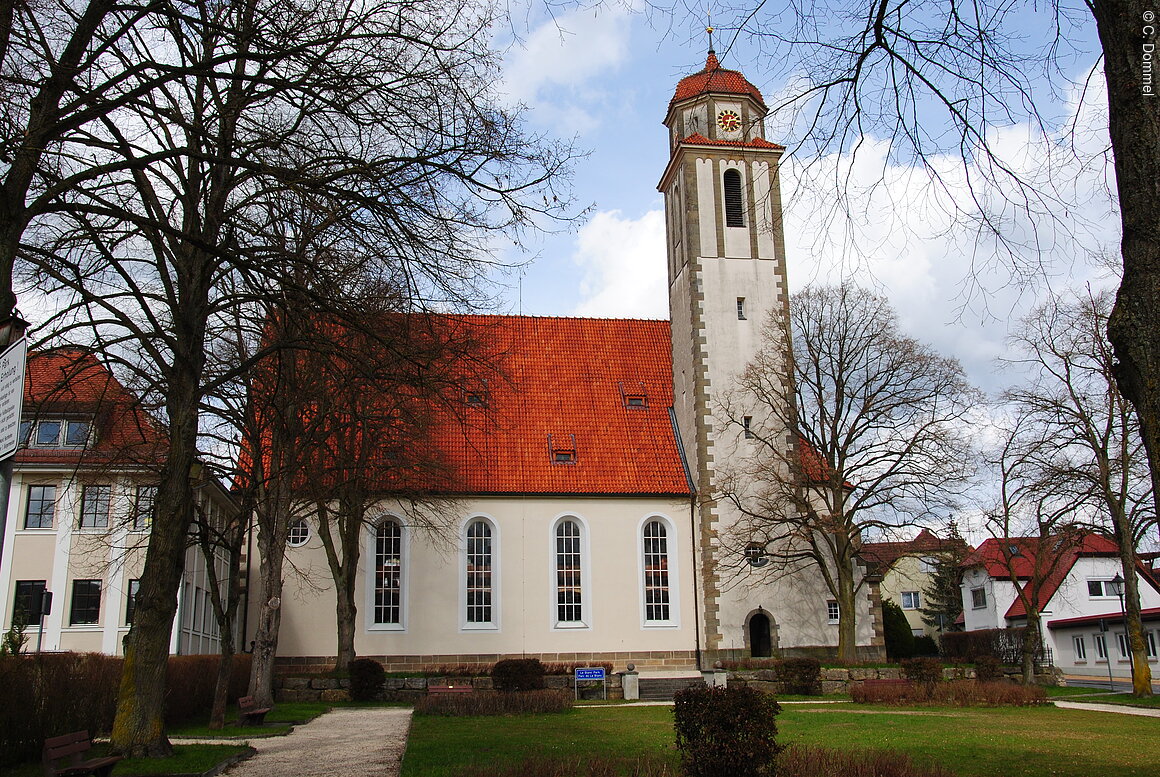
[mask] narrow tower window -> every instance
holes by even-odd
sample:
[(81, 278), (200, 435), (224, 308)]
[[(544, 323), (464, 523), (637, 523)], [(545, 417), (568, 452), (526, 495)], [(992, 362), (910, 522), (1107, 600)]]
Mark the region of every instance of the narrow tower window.
[(726, 227), (745, 227), (741, 179), (740, 173), (734, 168), (724, 171), (723, 180)]
[(737, 316), (738, 320), (746, 320), (745, 301), (745, 297), (738, 297), (736, 301)]

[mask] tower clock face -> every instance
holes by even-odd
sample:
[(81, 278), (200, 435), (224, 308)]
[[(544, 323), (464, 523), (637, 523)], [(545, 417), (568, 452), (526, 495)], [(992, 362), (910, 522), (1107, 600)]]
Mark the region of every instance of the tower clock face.
[(722, 110), (717, 117), (717, 126), (725, 132), (732, 133), (739, 131), (741, 127), (741, 118), (737, 112), (733, 110)]

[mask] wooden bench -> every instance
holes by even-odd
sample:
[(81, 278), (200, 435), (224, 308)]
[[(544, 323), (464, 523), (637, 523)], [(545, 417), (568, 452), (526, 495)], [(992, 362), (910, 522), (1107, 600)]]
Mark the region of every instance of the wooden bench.
[(428, 685), (427, 691), (429, 695), (438, 694), (461, 693), (468, 693), (473, 692), (473, 687), (469, 685)]
[[(91, 774), (97, 777), (108, 777), (112, 769), (122, 758), (118, 756), (112, 756), (82, 760), (81, 756), (92, 748), (92, 743), (87, 731), (78, 731), (45, 740), (43, 750), (43, 764), (46, 777), (78, 777)], [(57, 762), (67, 758), (67, 764), (58, 767)]]
[(262, 708), (255, 707), (253, 696), (246, 696), (238, 699), (239, 714), (239, 718), (238, 722), (240, 726), (262, 726), (264, 723), (264, 718), (272, 709), (272, 707)]

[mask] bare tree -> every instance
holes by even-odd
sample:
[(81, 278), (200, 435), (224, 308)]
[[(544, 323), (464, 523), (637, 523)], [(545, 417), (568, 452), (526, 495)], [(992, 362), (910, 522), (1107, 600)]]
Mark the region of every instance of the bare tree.
[[(102, 174), (89, 185), (66, 188), (57, 220), (39, 234), (41, 245), (29, 267), (31, 281), (55, 294), (63, 311), (50, 325), (60, 339), (80, 340), (116, 358), (160, 411), (167, 425), (167, 446), (135, 622), (125, 642), (126, 661), (112, 738), (114, 749), (137, 756), (168, 753), (162, 718), (165, 662), (181, 564), (194, 509), (190, 474), (202, 439), (202, 410), (217, 389), (252, 365), (220, 362), (213, 343), (229, 325), (229, 312), (240, 305), (272, 308), (278, 300), (307, 300), (323, 311), (346, 287), (328, 280), (327, 249), (361, 258), (366, 276), (390, 278), (415, 305), (476, 300), (486, 233), (517, 234), (539, 214), (558, 215), (566, 205), (554, 189), (569, 153), (522, 136), (519, 117), (493, 107), (495, 59), (487, 47), (488, 8), (454, 0), (423, 0), (338, 6), (320, 1), (290, 6), (266, 0), (235, 4), (195, 4), (179, 18), (138, 30), (123, 47), (102, 53), (102, 61), (165, 61), (182, 74), (165, 88), (138, 95), (122, 111), (100, 116), (88, 130), (88, 154)], [(304, 209), (312, 214), (308, 230), (290, 219)]]
[[(773, 570), (816, 565), (839, 606), (839, 653), (843, 659), (855, 658), (855, 594), (866, 578), (857, 579), (855, 567), (864, 538), (936, 521), (965, 486), (973, 465), (970, 442), (964, 428), (980, 394), (967, 384), (959, 363), (898, 332), (897, 317), (884, 298), (850, 285), (804, 289), (791, 300), (788, 330), (775, 314), (764, 327), (761, 348), (723, 401), (721, 413), (728, 424), (742, 432), (749, 452), (741, 451), (740, 464), (724, 477), (721, 497), (732, 501), (743, 517), (732, 541), (776, 561)], [(796, 444), (785, 446), (786, 434)]]
[[(1081, 210), (1039, 176), (1052, 161), (1023, 167), (1003, 154), (996, 130), (1023, 123), (1037, 133), (1042, 147), (1066, 156), (1078, 146), (1057, 138), (1076, 127), (1052, 127), (1060, 96), (1055, 78), (1093, 56), (1079, 44), (1094, 27), (1101, 53), (1121, 226), (1122, 279), (1107, 329), (1117, 360), (1116, 377), (1120, 390), (1136, 408), (1149, 459), (1154, 499), (1160, 499), (1160, 383), (1154, 379), (1160, 368), (1160, 214), (1155, 206), (1160, 196), (1160, 112), (1151, 49), (1160, 37), (1154, 4), (1145, 0), (1089, 0), (1081, 4), (873, 0), (854, 4), (832, 0), (785, 4), (740, 1), (714, 10), (720, 33), (751, 38), (767, 55), (766, 61), (778, 72), (793, 74), (784, 99), (772, 109), (795, 114), (795, 153), (807, 159), (835, 151), (857, 157), (875, 132), (890, 144), (889, 160), (906, 160), (929, 174), (933, 191), (959, 215), (974, 220), (982, 233), (978, 245), (997, 245), (1008, 268), (1022, 279), (1038, 274), (1042, 244), (1038, 233), (1014, 235), (1004, 231), (1016, 216), (1067, 234)], [(829, 182), (831, 201), (848, 204), (850, 178), (839, 169)], [(964, 183), (967, 199), (956, 202), (952, 190)], [(1088, 77), (1098, 77), (1098, 63)]]
[(1068, 300), (1055, 298), (1028, 315), (1012, 339), (1018, 355), (1013, 361), (1025, 363), (1032, 370), (1029, 383), (1008, 389), (1003, 398), (1018, 411), (1025, 425), (1034, 429), (1041, 480), (1067, 489), (1066, 501), (1073, 512), (1073, 521), (1085, 521), (1096, 530), (1109, 533), (1116, 543), (1125, 581), (1125, 603), (1133, 669), (1133, 690), (1137, 696), (1152, 696), (1151, 677), (1140, 614), (1137, 549), (1144, 536), (1157, 526), (1146, 456), (1135, 411), (1116, 387), (1114, 354), (1105, 334), (1112, 305), (1111, 294), (1104, 293)]

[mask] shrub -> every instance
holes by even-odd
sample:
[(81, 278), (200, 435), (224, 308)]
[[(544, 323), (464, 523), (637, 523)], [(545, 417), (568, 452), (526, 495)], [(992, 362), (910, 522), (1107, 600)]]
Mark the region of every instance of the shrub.
[(772, 697), (749, 687), (690, 687), (674, 694), (674, 711), (676, 739), (684, 775), (688, 777), (756, 777), (760, 775), (774, 776), (776, 769), (775, 759), (780, 748), (776, 744), (776, 716), (781, 709)]
[[(1025, 628), (990, 629), (965, 632), (947, 632), (941, 636), (942, 654), (949, 661), (977, 662), (980, 657), (986, 656), (995, 658), (1003, 665), (1018, 665), (1022, 663)], [(1050, 663), (1045, 655), (1044, 646), (1040, 642), (1034, 659), (1037, 664)]]
[(915, 651), (914, 638), (910, 625), (903, 610), (894, 602), (888, 599), (882, 601), (881, 605), (883, 617), (884, 638), (887, 655), (890, 660), (899, 661), (913, 657)]
[(1046, 694), (1041, 686), (1023, 686), (1005, 682), (979, 682), (968, 679), (935, 684), (902, 683), (885, 685), (857, 683), (851, 685), (851, 697), (854, 702), (900, 706), (909, 705), (958, 706), (962, 707), (987, 706), (1031, 706), (1046, 703)]
[(933, 684), (940, 683), (943, 679), (943, 668), (941, 663), (938, 659), (930, 658), (912, 658), (901, 662), (902, 671), (906, 678), (912, 682), (920, 684)]
[(351, 661), (349, 665), (350, 683), (349, 693), (352, 701), (371, 701), (377, 699), (382, 692), (385, 681), (385, 672), (382, 664), (372, 659), (362, 658)]
[(538, 659), (534, 658), (526, 659), (505, 659), (496, 663), (492, 670), (491, 675), (495, 689), (506, 692), (544, 689), (544, 666)]
[(894, 751), (839, 750), (796, 745), (785, 749), (777, 758), (779, 772), (797, 777), (953, 777), (953, 773), (941, 766), (917, 766), (904, 754)]
[(1002, 679), (1001, 665), (998, 659), (992, 656), (980, 656), (975, 659), (976, 679), (981, 682), (994, 681)]
[(569, 690), (536, 690), (521, 692), (475, 691), (467, 693), (428, 694), (417, 701), (414, 710), (416, 714), (450, 716), (503, 715), (564, 712), (572, 707), (573, 697)]
[(932, 657), (940, 655), (938, 645), (932, 637), (926, 634), (914, 638), (914, 655), (920, 657)]
[(777, 675), (784, 685), (785, 692), (790, 694), (821, 695), (821, 663), (815, 658), (788, 658), (781, 661), (777, 667)]

